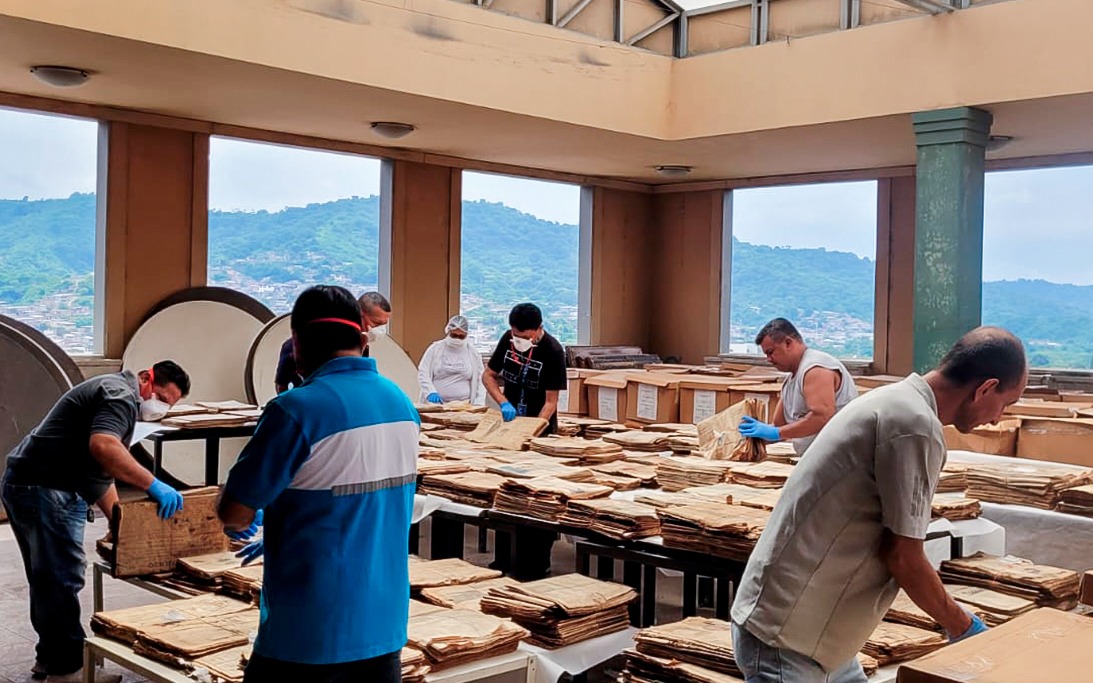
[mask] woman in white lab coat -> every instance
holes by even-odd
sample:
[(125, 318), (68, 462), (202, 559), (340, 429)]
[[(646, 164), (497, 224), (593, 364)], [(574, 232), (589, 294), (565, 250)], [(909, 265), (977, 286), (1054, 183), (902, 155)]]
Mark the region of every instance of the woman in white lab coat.
[(432, 403), (444, 403), (456, 401), (469, 401), (475, 405), (485, 405), (486, 392), (482, 383), (483, 366), (482, 357), (468, 342), (469, 322), (463, 315), (456, 315), (450, 319), (445, 329), (446, 336), (430, 345), (420, 361), (418, 377), (422, 401)]

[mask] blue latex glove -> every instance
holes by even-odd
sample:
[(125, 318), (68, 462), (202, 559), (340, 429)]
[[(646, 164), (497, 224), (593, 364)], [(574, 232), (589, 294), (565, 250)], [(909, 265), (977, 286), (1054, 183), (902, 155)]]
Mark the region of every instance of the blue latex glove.
[(245, 529), (237, 531), (229, 530), (225, 529), (225, 534), (234, 540), (243, 541), (249, 540), (258, 532), (258, 528), (263, 525), (264, 513), (260, 508), (256, 513), (252, 523)]
[(506, 422), (512, 421), (516, 417), (517, 413), (516, 409), (511, 403), (506, 401), (500, 405), (500, 408), (503, 419)]
[(964, 633), (956, 637), (949, 635), (949, 642), (954, 643), (979, 634), (986, 632), (988, 628), (979, 617), (969, 612), (971, 623)]
[(235, 554), (235, 556), (242, 559), (242, 566), (246, 566), (264, 555), (264, 541), (260, 539), (249, 544)]
[(177, 490), (155, 478), (147, 491), (148, 495), (158, 503), (158, 516), (165, 520), (170, 518), (183, 508), (183, 497)]
[(749, 416), (744, 416), (739, 427), (739, 431), (742, 436), (770, 441), (776, 441), (780, 439), (779, 431), (777, 427), (759, 421)]
[(433, 392), (428, 395), (426, 399), (428, 403), (438, 404), (442, 404), (443, 400), (441, 396), (437, 392)]

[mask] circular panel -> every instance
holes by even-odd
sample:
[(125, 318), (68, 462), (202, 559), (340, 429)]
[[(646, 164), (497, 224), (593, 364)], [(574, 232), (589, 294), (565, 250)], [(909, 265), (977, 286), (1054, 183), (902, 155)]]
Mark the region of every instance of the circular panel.
[(398, 385), (411, 400), (416, 402), (420, 392), (417, 376), (418, 368), (399, 344), (389, 336), (382, 334), (369, 342), (369, 354), (376, 362), (378, 372)]
[(276, 396), (275, 380), (277, 364), (279, 360), (281, 347), (285, 341), (291, 337), (290, 314), (283, 314), (268, 322), (256, 336), (250, 348), (247, 360), (244, 379), (248, 402), (263, 405)]

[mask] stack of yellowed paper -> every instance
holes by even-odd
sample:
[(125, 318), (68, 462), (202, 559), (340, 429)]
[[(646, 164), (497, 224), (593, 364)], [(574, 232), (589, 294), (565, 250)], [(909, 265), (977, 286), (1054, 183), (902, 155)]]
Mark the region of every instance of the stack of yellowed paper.
[(765, 443), (759, 439), (743, 437), (738, 430), (744, 416), (762, 419), (766, 416), (757, 399), (746, 399), (701, 422), (697, 426), (700, 453), (705, 457), (716, 460), (729, 460), (749, 462), (755, 462), (765, 459)]
[(945, 589), (957, 602), (973, 611), (982, 618), (988, 626), (996, 626), (1037, 608), (1036, 601), (980, 587), (966, 585), (946, 584)]
[(609, 497), (614, 489), (598, 484), (573, 482), (551, 477), (543, 477), (531, 479), (509, 480), (503, 482), (495, 498), (495, 507), (498, 511), (524, 515), (551, 521), (557, 520), (565, 511), (567, 503), (572, 500), (585, 500)]
[(413, 648), (404, 647), (401, 652), (400, 656), (401, 670), (401, 683), (423, 683), (431, 669), (425, 656), (422, 652)]
[(467, 440), (479, 443), (488, 444), (510, 450), (522, 450), (528, 441), (542, 433), (550, 423), (546, 420), (538, 417), (517, 417), (510, 421), (504, 421), (500, 413), (492, 410), (481, 415), (481, 419), (473, 431), (467, 434)]
[(258, 608), (253, 606), (249, 609), (218, 615), (165, 623), (144, 628), (138, 632), (132, 648), (136, 653), (176, 667), (183, 661), (192, 661), (227, 649), (246, 646), (257, 631), (260, 617)]
[(423, 477), (418, 488), (419, 493), (435, 495), (460, 503), (485, 508), (492, 508), (496, 493), (507, 478), (494, 474), (473, 471), (458, 474), (430, 475)]
[(647, 464), (623, 460), (613, 462), (593, 465), (588, 468), (595, 472), (611, 476), (632, 478), (638, 480), (641, 486), (656, 486), (656, 468), (654, 464)]
[(946, 637), (938, 632), (890, 622), (881, 622), (874, 631), (862, 649), (864, 653), (876, 659), (881, 667), (915, 659), (944, 646), (947, 642)]
[(261, 592), (264, 568), (261, 563), (258, 563), (226, 571), (222, 574), (221, 585), (224, 592), (242, 599), (249, 599), (257, 603)]
[(657, 453), (670, 450), (667, 434), (659, 432), (641, 431), (616, 432), (606, 435), (602, 438), (606, 442), (617, 445), (621, 448), (632, 451)]
[(727, 481), (729, 476), (731, 466), (737, 462), (712, 460), (695, 456), (661, 457), (657, 462), (657, 480), (663, 490), (671, 492), (681, 491), (690, 487), (715, 484)]
[(736, 676), (742, 676), (735, 660), (730, 625), (727, 621), (701, 617), (690, 617), (676, 622), (644, 628), (635, 635), (635, 649), (642, 654), (668, 660), (674, 660)]
[(208, 594), (200, 596), (129, 608), (99, 612), (94, 614), (91, 619), (91, 628), (96, 633), (115, 640), (129, 644), (135, 641), (138, 632), (176, 622), (211, 617), (216, 617), (237, 612), (253, 609), (252, 604), (221, 595)]
[(434, 671), (452, 666), (489, 658), (515, 651), (520, 641), (529, 635), (526, 630), (511, 621), (472, 610), (454, 609), (446, 609), (410, 618), (408, 624), (408, 645), (424, 654)]
[(481, 601), (481, 608), (486, 613), (510, 618), (531, 632), (528, 642), (542, 647), (553, 648), (566, 646), (594, 637), (625, 630), (629, 625), (628, 604), (638, 597), (632, 588), (619, 584), (597, 580), (578, 574), (570, 574), (517, 585), (491, 589)]
[(411, 590), (415, 592), (428, 588), (473, 583), (496, 578), (502, 576), (500, 571), (479, 567), (461, 559), (453, 558), (429, 561), (423, 560), (410, 562), (409, 568), (410, 584)]
[(571, 466), (564, 463), (576, 461), (560, 460), (543, 456), (528, 458), (522, 461), (514, 463), (497, 463), (489, 467), (486, 471), (509, 479), (527, 479), (550, 476), (571, 481), (586, 482), (594, 481), (595, 477), (591, 469), (583, 467)]
[(947, 462), (943, 467), (936, 489), (935, 493), (964, 493), (967, 488), (967, 475), (968, 465), (960, 463)]
[(606, 498), (588, 500), (571, 500), (567, 505), (566, 511), (558, 520), (564, 525), (587, 529), (615, 539), (633, 539), (660, 535), (660, 524), (656, 508), (636, 502)]
[(781, 497), (781, 489), (762, 489), (731, 483), (723, 483), (710, 486), (695, 487), (684, 489), (682, 493), (715, 502), (740, 505), (770, 511)]
[(661, 534), (665, 546), (681, 548), (741, 561), (746, 561), (765, 527), (770, 513), (762, 509), (715, 503), (703, 503), (689, 506), (664, 508), (657, 511), (661, 521)]
[(421, 422), (438, 425), (445, 429), (452, 429), (464, 432), (469, 432), (473, 430), (479, 425), (483, 418), (483, 414), (461, 411), (444, 411), (421, 413)]
[(459, 609), (480, 610), (480, 599), (492, 588), (497, 587), (517, 585), (518, 582), (511, 578), (504, 576), (465, 584), (432, 587), (421, 590), (421, 598), (432, 604), (451, 609)]
[(623, 448), (617, 444), (609, 443), (602, 439), (585, 439), (574, 437), (566, 437), (552, 436), (531, 439), (528, 443), (531, 450), (553, 457), (572, 459), (578, 464), (585, 465), (608, 462), (623, 459)]
[(987, 502), (1024, 505), (1049, 510), (1054, 509), (1060, 501), (1061, 492), (1066, 489), (1093, 483), (1093, 476), (1089, 469), (1042, 464), (1024, 460), (1013, 464), (970, 465), (967, 471), (968, 497)]
[(201, 670), (208, 671), (212, 678), (223, 683), (242, 683), (244, 675), (244, 668), (251, 655), (252, 646), (249, 644), (232, 648), (201, 657), (193, 661), (191, 668), (194, 673)]
[(990, 588), (1011, 595), (1036, 601), (1037, 605), (1065, 610), (1073, 609), (1077, 605), (1080, 585), (1080, 575), (1076, 572), (1062, 568), (1035, 564), (1028, 560), (1011, 556), (1001, 557), (978, 553), (970, 557), (943, 561), (939, 570), (944, 582)]
[(648, 505), (656, 509), (685, 506), (711, 502), (709, 499), (682, 492), (671, 492), (659, 490), (640, 490), (634, 493), (634, 502)]
[(1056, 507), (1057, 511), (1066, 513), (1082, 515), (1082, 516), (1093, 517), (1093, 485), (1083, 485), (1062, 490), (1059, 501)]
[(743, 683), (743, 679), (736, 676), (709, 669), (676, 659), (652, 656), (636, 650), (624, 650), (625, 666), (618, 679), (624, 683)]
[(788, 478), (794, 470), (793, 466), (787, 464), (770, 461), (754, 463), (734, 463), (731, 469), (731, 482), (755, 488), (762, 488), (771, 489), (782, 488)]
[(937, 518), (942, 518), (954, 521), (979, 518), (981, 511), (981, 507), (978, 500), (965, 497), (960, 494), (938, 494), (933, 497), (932, 504), (932, 517)]

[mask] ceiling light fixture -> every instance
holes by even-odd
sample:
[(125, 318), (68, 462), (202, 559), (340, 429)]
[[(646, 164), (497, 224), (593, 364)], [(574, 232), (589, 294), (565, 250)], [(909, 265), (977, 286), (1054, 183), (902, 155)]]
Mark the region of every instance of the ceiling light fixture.
[(1009, 145), (1014, 140), (1014, 136), (1002, 135), (989, 135), (986, 147), (986, 151), (997, 151)]
[(89, 80), (90, 76), (89, 72), (77, 68), (61, 66), (43, 65), (38, 65), (30, 67), (30, 72), (40, 81), (51, 86), (65, 88), (81, 86)]
[(679, 178), (687, 176), (692, 170), (692, 166), (682, 165), (659, 165), (654, 167), (654, 169), (658, 175), (667, 178)]
[(393, 122), (371, 122), (371, 128), (376, 134), (386, 138), (395, 139), (404, 137), (415, 130), (415, 126), (407, 123)]

